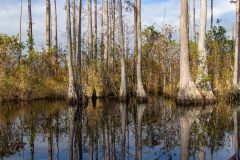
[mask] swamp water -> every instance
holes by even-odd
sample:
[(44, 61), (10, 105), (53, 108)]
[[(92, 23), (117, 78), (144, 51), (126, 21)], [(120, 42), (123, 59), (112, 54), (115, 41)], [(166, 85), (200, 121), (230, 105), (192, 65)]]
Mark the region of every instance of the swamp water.
[(15, 104), (5, 104), (0, 107), (0, 160), (41, 160), (52, 159), (56, 160), (79, 159), (97, 159), (101, 160), (114, 159), (124, 159), (128, 160), (142, 159), (150, 160), (161, 159), (165, 160), (192, 159), (207, 159), (212, 160), (231, 159), (238, 159), (238, 152), (240, 136), (240, 106), (235, 105), (217, 104), (212, 106), (198, 107), (181, 107), (177, 106), (172, 101), (160, 98), (150, 98), (148, 104), (137, 104), (133, 99), (127, 104), (111, 101), (98, 100), (95, 102), (89, 101), (87, 105), (83, 106), (68, 106), (66, 102), (62, 101), (51, 102), (49, 101), (38, 101), (29, 103)]

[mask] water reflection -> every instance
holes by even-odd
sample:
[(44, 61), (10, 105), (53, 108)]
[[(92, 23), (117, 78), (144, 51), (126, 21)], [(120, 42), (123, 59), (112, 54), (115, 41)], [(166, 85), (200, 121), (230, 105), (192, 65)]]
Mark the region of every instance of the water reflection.
[(148, 104), (137, 104), (135, 100), (131, 100), (128, 104), (111, 101), (107, 101), (99, 100), (96, 102), (89, 101), (87, 105), (83, 106), (68, 106), (64, 101), (54, 102), (49, 102), (43, 101), (31, 103), (13, 104), (7, 104), (0, 107), (0, 159), (50, 159), (62, 159), (77, 160), (88, 159), (93, 160), (104, 159), (108, 160), (127, 159), (137, 160), (146, 159), (198, 159), (202, 160), (207, 159), (239, 159), (239, 134), (240, 106), (232, 106), (224, 104), (219, 104), (214, 106), (196, 107), (177, 107), (175, 103), (168, 100), (156, 98), (151, 98)]

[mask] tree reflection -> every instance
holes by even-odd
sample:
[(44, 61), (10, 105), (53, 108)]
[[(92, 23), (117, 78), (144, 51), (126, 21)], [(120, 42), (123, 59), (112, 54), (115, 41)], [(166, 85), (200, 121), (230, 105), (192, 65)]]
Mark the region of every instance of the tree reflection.
[(142, 158), (142, 122), (143, 116), (146, 106), (146, 104), (137, 104), (136, 113), (136, 119), (137, 129), (137, 133), (134, 135), (138, 138), (135, 139), (137, 140), (136, 147), (136, 158), (137, 160), (141, 160)]

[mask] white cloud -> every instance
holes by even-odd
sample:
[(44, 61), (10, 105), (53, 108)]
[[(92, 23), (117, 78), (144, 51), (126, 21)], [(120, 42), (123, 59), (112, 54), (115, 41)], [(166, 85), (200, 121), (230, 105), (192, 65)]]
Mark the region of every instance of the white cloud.
[[(180, 5), (180, 0), (151, 0), (143, 2), (142, 7), (142, 22), (143, 26), (155, 24), (159, 26), (163, 24), (170, 24), (176, 27), (177, 31), (179, 27)], [(1, 5), (0, 8), (0, 33), (4, 33), (8, 34), (15, 35), (19, 33), (19, 27), (20, 5), (20, 0), (0, 0)], [(41, 45), (45, 46), (45, 0), (33, 0), (32, 4), (33, 26), (34, 37), (35, 43), (38, 48)], [(214, 9), (214, 13), (215, 19), (222, 19), (223, 24), (231, 31), (232, 22), (235, 20), (235, 4), (230, 4), (228, 0), (218, 0), (218, 2), (215, 0)], [(65, 27), (66, 19), (65, 12), (64, 8), (65, 0), (60, 0), (62, 1), (58, 1), (58, 22), (59, 42), (62, 43), (62, 46), (65, 46), (65, 38), (66, 40), (65, 31)], [(26, 33), (28, 20), (27, 9), (27, 0), (23, 0), (23, 40), (26, 40)], [(197, 4), (197, 22), (199, 19), (199, 4)], [(83, 23), (85, 27), (87, 24), (85, 20)], [(209, 6), (208, 14), (210, 12), (210, 4)], [(191, 8), (192, 10), (192, 4), (190, 4)], [(208, 16), (210, 20), (210, 13)], [(195, 2), (199, 2), (198, 0)]]

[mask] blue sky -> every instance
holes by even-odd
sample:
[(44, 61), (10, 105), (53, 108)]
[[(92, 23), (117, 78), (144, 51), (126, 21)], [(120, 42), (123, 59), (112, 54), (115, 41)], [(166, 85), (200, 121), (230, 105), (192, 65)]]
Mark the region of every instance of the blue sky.
[[(143, 26), (155, 24), (158, 27), (164, 24), (170, 24), (175, 27), (177, 33), (179, 29), (180, 4), (180, 0), (142, 0), (142, 24)], [(19, 27), (20, 5), (20, 0), (0, 0), (0, 33), (4, 33), (8, 34), (15, 35), (19, 33)], [(45, 45), (45, 0), (32, 0), (32, 7), (33, 21), (34, 25), (33, 28), (35, 44), (38, 49)], [(232, 24), (235, 20), (235, 5), (229, 3), (229, 0), (215, 0), (214, 13), (215, 19), (222, 19), (222, 24), (229, 30), (228, 34), (231, 35), (231, 30)], [(65, 46), (65, 41), (66, 37), (65, 30), (65, 22), (66, 22), (64, 6), (66, 0), (57, 0), (58, 6), (58, 19), (59, 43)], [(26, 40), (27, 20), (27, 0), (23, 0), (23, 40)], [(197, 24), (199, 20), (199, 6), (200, 0), (196, 0), (197, 6), (196, 5), (197, 11)], [(84, 19), (83, 24), (86, 29), (87, 23), (86, 19), (87, 19), (86, 11), (85, 9), (83, 19)], [(126, 16), (128, 17), (128, 21), (132, 22), (132, 13), (128, 13)], [(208, 15), (208, 22), (210, 22), (210, 3), (208, 6), (209, 10)], [(129, 32), (132, 33), (133, 28), (132, 23), (129, 28)], [(83, 0), (84, 8), (86, 8), (86, 0)], [(100, 5), (101, 1), (102, 0), (98, 0)], [(192, 8), (192, 0), (190, 4)], [(192, 9), (190, 13), (192, 17)], [(52, 1), (53, 6), (53, 0)]]

